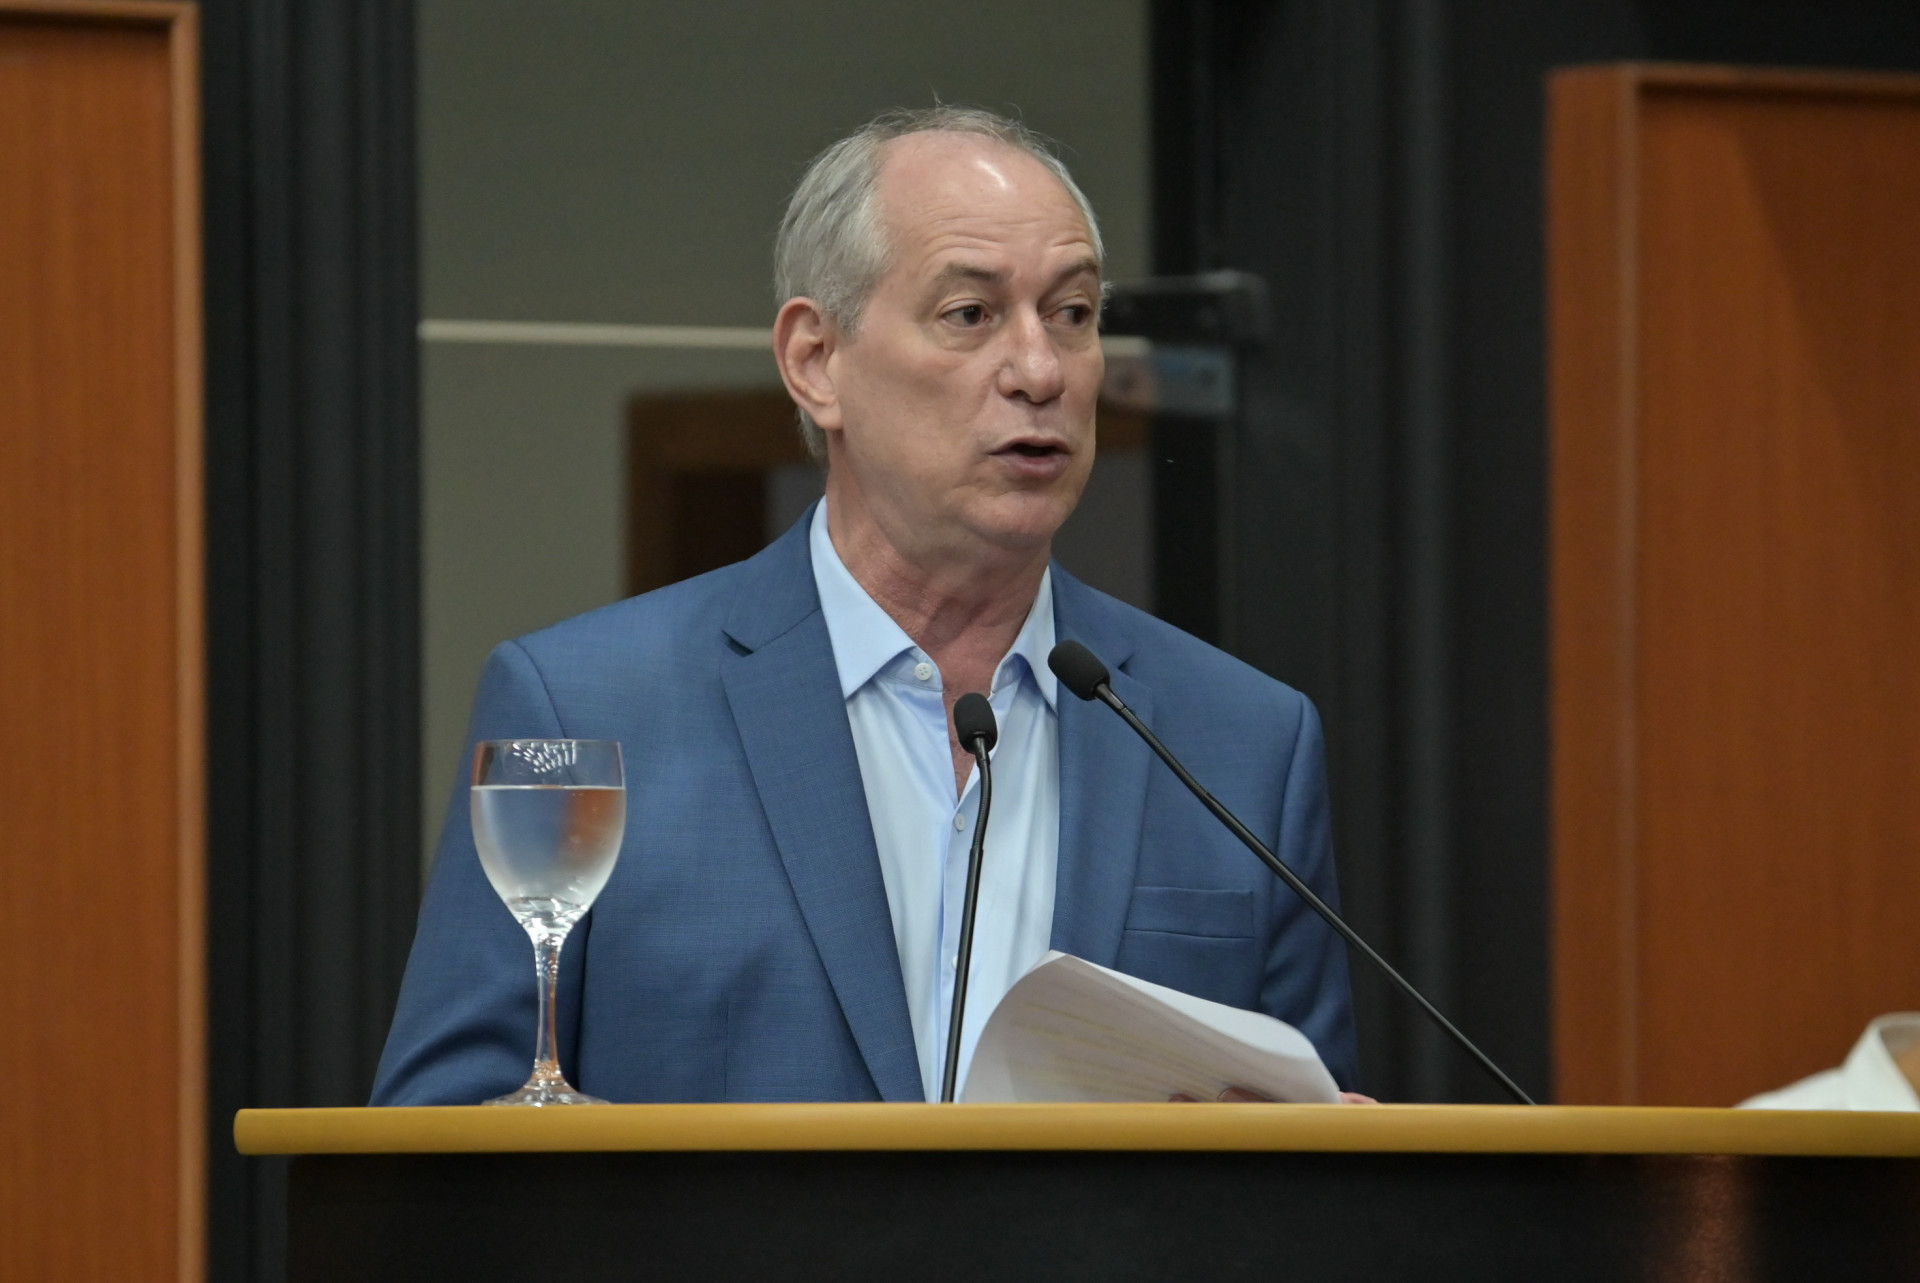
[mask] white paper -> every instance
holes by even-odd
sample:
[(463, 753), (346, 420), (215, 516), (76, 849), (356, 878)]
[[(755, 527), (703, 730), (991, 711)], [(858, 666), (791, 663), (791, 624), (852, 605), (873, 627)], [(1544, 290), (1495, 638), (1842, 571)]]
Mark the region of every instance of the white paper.
[(1204, 1000), (1116, 972), (1058, 952), (1049, 952), (1012, 988), (990, 1016), (978, 1042), (960, 1099), (968, 1103), (1164, 1101), (1179, 1092), (1210, 1102), (1229, 1086), (1244, 1088), (1277, 1101), (1334, 1103), (1339, 1089), (1308, 1039), (1293, 1027), (1271, 1017)]
[(1920, 1013), (1889, 1013), (1871, 1021), (1840, 1069), (1826, 1070), (1782, 1088), (1747, 1099), (1735, 1107), (1747, 1109), (1920, 1111)]

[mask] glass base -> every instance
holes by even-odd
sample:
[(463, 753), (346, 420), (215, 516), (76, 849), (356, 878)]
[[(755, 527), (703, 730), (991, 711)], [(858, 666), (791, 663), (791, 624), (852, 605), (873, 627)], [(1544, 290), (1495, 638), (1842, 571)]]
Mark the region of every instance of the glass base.
[(536, 1063), (533, 1074), (523, 1087), (512, 1093), (483, 1102), (488, 1105), (501, 1106), (528, 1106), (537, 1107), (571, 1105), (604, 1105), (610, 1102), (579, 1091), (572, 1087), (559, 1072), (556, 1064), (550, 1061)]
[(530, 1084), (512, 1093), (483, 1102), (488, 1105), (499, 1106), (529, 1106), (538, 1107), (568, 1105), (600, 1105), (609, 1104), (606, 1100), (573, 1089), (562, 1082), (558, 1086), (546, 1084)]

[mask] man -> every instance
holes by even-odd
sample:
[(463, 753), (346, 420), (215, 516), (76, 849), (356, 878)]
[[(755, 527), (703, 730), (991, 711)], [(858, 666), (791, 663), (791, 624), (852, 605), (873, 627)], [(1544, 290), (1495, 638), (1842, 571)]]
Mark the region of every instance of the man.
[[(779, 235), (775, 357), (827, 476), (825, 501), (774, 545), (746, 562), (576, 619), (496, 649), (481, 682), (469, 738), (616, 738), (626, 746), (628, 831), (614, 876), (565, 949), (558, 1011), (561, 1065), (580, 1089), (614, 1100), (937, 1100), (977, 780), (950, 727), (953, 704), (966, 691), (988, 692), (1001, 728), (961, 1064), (998, 999), (1049, 946), (1186, 992), (1285, 1018), (1311, 1037), (1343, 1086), (1353, 1086), (1354, 1050), (1345, 957), (1337, 938), (1210, 818), (1114, 716), (1060, 692), (1044, 660), (1056, 639), (1080, 638), (1113, 667), (1115, 689), (1328, 900), (1335, 899), (1319, 723), (1305, 698), (1202, 643), (1081, 584), (1050, 561), (1050, 541), (1074, 508), (1094, 461), (1102, 249), (1092, 211), (1061, 165), (1021, 126), (982, 112), (944, 108), (885, 116), (822, 154), (799, 185)], [(529, 1064), (535, 999), (525, 937), (484, 880), (457, 787), (374, 1096), (375, 1104), (474, 1103), (518, 1086)]]

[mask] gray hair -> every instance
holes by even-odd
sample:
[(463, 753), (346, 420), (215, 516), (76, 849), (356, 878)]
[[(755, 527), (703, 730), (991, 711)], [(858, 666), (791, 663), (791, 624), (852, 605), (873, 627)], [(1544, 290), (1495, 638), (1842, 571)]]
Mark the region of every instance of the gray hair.
[[(944, 106), (887, 111), (819, 154), (809, 165), (792, 197), (777, 234), (774, 251), (776, 302), (807, 296), (849, 337), (856, 335), (867, 297), (889, 264), (890, 251), (876, 196), (884, 144), (907, 135), (935, 131), (988, 138), (1032, 156), (1060, 181), (1084, 217), (1096, 257), (1104, 263), (1104, 247), (1093, 208), (1054, 151), (1050, 141), (1019, 122), (979, 108)], [(810, 453), (817, 462), (826, 459), (824, 434), (803, 409), (799, 414), (800, 431)]]

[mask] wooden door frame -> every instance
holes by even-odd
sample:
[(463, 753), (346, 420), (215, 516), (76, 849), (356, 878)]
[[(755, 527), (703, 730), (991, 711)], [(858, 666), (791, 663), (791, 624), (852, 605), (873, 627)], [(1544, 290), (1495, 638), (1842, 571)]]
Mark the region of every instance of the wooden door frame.
[(204, 320), (199, 6), (179, 0), (0, 0), (0, 18), (160, 29), (166, 37), (169, 68), (169, 125), (171, 148), (173, 341), (175, 653), (175, 737), (174, 769), (177, 989), (177, 1275), (184, 1281), (205, 1277), (207, 1229), (206, 924), (206, 677), (205, 673)]

